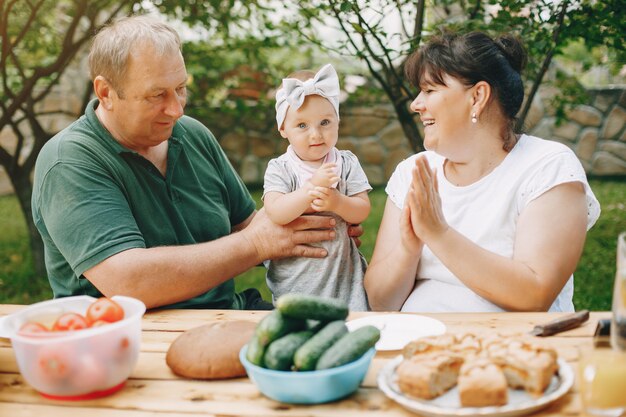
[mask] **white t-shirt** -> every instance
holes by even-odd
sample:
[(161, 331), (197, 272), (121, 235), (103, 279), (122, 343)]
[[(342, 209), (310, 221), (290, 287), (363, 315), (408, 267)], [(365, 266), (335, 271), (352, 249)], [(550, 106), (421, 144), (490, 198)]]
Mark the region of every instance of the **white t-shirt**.
[[(513, 149), (493, 171), (473, 184), (461, 187), (453, 185), (445, 177), (443, 166), (445, 158), (431, 151), (424, 152), (432, 169), (438, 171), (437, 175), (444, 217), (450, 226), (481, 247), (499, 255), (512, 258), (515, 238), (517, 221), (521, 213), (530, 202), (557, 185), (570, 182), (581, 182), (585, 188), (588, 210), (587, 229), (591, 228), (600, 215), (600, 206), (588, 184), (584, 170), (575, 154), (566, 145), (523, 134)], [(426, 245), (423, 250), (416, 274), (416, 286), (403, 305), (402, 311), (443, 312), (487, 312), (504, 310), (476, 294), (447, 269)], [(399, 163), (385, 190), (392, 202), (401, 210), (411, 182), (411, 171), (418, 155), (414, 155)], [(568, 281), (548, 311), (574, 311), (573, 300), (573, 275)]]

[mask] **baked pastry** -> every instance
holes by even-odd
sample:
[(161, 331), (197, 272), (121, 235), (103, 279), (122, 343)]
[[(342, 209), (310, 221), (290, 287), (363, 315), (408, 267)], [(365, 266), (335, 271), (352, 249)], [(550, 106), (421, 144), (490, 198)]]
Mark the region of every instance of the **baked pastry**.
[(185, 377), (199, 379), (222, 379), (246, 376), (246, 372), (239, 360), (239, 353), (242, 347), (251, 339), (256, 327), (256, 323), (245, 321), (234, 321), (230, 322), (216, 322), (191, 329), (185, 332), (171, 343), (166, 356), (166, 362), (175, 374)]
[(504, 339), (499, 343), (494, 343), (489, 346), (486, 351), (488, 357), (501, 367), (507, 380), (508, 385), (512, 388), (522, 388), (534, 395), (539, 395), (543, 393), (550, 383), (552, 377), (556, 372), (558, 368), (557, 361), (557, 355), (554, 349), (543, 346), (533, 342), (528, 339), (519, 339), (512, 338), (508, 339)]
[(507, 381), (502, 370), (495, 364), (487, 358), (475, 358), (465, 362), (461, 367), (458, 379), (458, 387), (461, 405), (471, 407), (497, 406), (507, 404), (508, 400), (508, 390)]
[(504, 405), (508, 400), (508, 388), (521, 388), (533, 395), (539, 395), (545, 391), (558, 368), (556, 352), (552, 349), (541, 345), (527, 336), (507, 336), (492, 334), (480, 336), (468, 333), (454, 335), (448, 334), (423, 338), (409, 343), (403, 350), (404, 359), (396, 370), (400, 390), (407, 394), (424, 399), (431, 399), (445, 392), (458, 383), (461, 405), (476, 407)]
[(406, 358), (410, 358), (414, 356), (437, 351), (449, 350), (456, 342), (455, 336), (451, 334), (446, 334), (438, 336), (431, 336), (422, 338), (408, 343), (403, 349), (403, 356)]
[(477, 336), (472, 333), (463, 333), (455, 336), (455, 343), (450, 347), (451, 351), (461, 355), (462, 356), (467, 359), (475, 357), (482, 351), (482, 347), (481, 338)]
[(435, 351), (427, 354), (420, 354), (404, 360), (400, 364), (397, 369), (398, 385), (401, 391), (418, 398), (427, 399), (431, 399), (437, 397), (456, 385), (456, 383), (460, 368), (463, 362), (463, 358), (447, 351)]

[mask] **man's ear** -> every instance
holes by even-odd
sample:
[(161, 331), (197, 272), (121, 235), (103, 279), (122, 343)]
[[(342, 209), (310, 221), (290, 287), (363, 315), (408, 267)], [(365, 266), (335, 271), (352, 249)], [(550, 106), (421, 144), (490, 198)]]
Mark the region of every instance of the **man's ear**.
[(105, 77), (98, 75), (100, 76), (96, 76), (93, 82), (94, 92), (99, 100), (101, 106), (108, 110), (112, 110), (113, 103), (112, 100), (112, 95), (116, 93), (111, 87), (108, 81)]
[(479, 117), (486, 107), (491, 97), (491, 86), (487, 82), (483, 81), (479, 81), (473, 86), (472, 99), (472, 108), (477, 117)]

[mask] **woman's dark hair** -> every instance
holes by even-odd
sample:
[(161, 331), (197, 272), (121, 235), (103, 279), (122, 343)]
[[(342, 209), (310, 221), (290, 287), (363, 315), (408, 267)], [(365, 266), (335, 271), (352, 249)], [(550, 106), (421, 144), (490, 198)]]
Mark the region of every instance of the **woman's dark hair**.
[(524, 94), (521, 72), (526, 62), (526, 52), (519, 38), (512, 35), (503, 35), (494, 39), (485, 33), (477, 31), (461, 34), (445, 31), (440, 35), (430, 38), (428, 42), (410, 56), (405, 65), (405, 74), (412, 84), (418, 87), (423, 83), (427, 73), (431, 82), (445, 86), (444, 75), (448, 74), (469, 87), (483, 80), (490, 85), (495, 99), (499, 102), (502, 111), (509, 121), (507, 128), (509, 132), (503, 132), (504, 148), (509, 151), (516, 143), (512, 134), (516, 119), (516, 115), (522, 105)]

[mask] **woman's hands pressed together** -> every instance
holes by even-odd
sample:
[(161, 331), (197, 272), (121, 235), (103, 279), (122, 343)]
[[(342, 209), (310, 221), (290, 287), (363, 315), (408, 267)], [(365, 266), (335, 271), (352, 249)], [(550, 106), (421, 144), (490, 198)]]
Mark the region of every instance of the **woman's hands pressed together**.
[[(416, 157), (415, 166), (412, 171), (412, 179), (411, 186), (406, 196), (405, 205), (400, 223), (403, 241), (410, 248), (417, 248), (420, 240), (425, 243), (443, 235), (449, 227), (443, 214), (441, 199), (438, 190), (437, 173), (433, 172), (425, 156)], [(412, 238), (410, 230), (414, 236)]]

